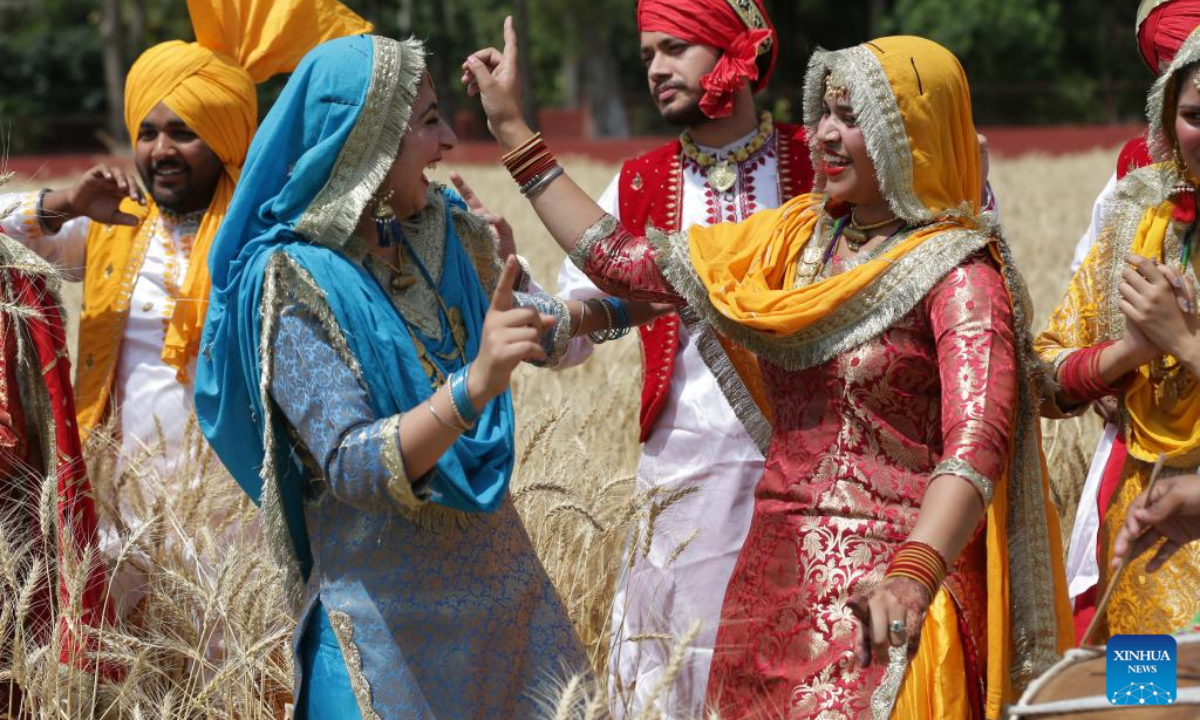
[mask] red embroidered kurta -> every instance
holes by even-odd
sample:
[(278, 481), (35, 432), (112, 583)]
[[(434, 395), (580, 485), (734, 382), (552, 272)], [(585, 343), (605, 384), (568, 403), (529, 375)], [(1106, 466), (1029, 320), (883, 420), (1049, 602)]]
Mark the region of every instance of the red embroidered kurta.
[[(1000, 478), (1005, 460), (1017, 379), (1011, 307), (1002, 278), (991, 259), (978, 254), (937, 283), (917, 307), (874, 339), (823, 364), (795, 372), (762, 362), (776, 420), (764, 475), (757, 488), (753, 522), (726, 593), (707, 697), (723, 718), (869, 718), (871, 694), (883, 675), (881, 665), (860, 669), (853, 655), (859, 630), (846, 603), (853, 593), (879, 581), (896, 547), (910, 534), (936, 464), (958, 458), (989, 479)], [(682, 302), (658, 269), (646, 241), (620, 231), (590, 246), (583, 269), (606, 292), (644, 300)], [(981, 693), (986, 645), (986, 573), (982, 538), (979, 534), (956, 563), (945, 585), (955, 601), (966, 652), (965, 681), (973, 699)]]

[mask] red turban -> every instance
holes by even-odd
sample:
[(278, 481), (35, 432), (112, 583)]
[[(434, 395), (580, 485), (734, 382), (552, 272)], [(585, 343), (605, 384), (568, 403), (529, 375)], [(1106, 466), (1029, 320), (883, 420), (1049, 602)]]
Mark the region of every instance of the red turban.
[(1200, 0), (1143, 0), (1139, 13), (1137, 36), (1140, 52), (1145, 62), (1156, 75), (1172, 60), (1186, 39), (1200, 23)]
[[(765, 87), (774, 68), (777, 52), (777, 34), (760, 0), (641, 0), (638, 5), (638, 25), (641, 32), (661, 32), (690, 43), (710, 45), (724, 52), (710, 73), (700, 80), (705, 93), (700, 102), (700, 109), (710, 118), (722, 118), (733, 114), (733, 96), (748, 82), (756, 92)], [(760, 74), (757, 59), (760, 53), (770, 53), (766, 71)]]

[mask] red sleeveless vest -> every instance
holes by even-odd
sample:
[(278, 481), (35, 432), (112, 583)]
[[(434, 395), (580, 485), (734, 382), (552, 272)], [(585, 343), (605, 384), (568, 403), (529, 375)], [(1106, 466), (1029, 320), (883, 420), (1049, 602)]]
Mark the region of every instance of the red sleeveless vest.
[[(641, 234), (650, 226), (669, 232), (681, 231), (683, 178), (681, 143), (677, 140), (622, 164), (619, 182), (619, 214), (622, 224), (632, 233)], [(643, 381), (639, 419), (641, 443), (647, 440), (665, 403), (679, 345), (680, 318), (673, 314), (658, 319), (639, 328), (642, 343)], [(780, 189), (782, 202), (812, 190), (813, 174), (804, 128), (796, 125), (776, 124)]]

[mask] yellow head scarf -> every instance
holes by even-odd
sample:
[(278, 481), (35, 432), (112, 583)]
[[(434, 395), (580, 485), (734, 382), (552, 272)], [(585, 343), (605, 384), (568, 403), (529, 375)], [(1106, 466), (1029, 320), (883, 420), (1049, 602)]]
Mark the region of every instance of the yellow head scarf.
[[(976, 229), (982, 188), (979, 148), (971, 114), (969, 87), (961, 66), (951, 52), (931, 41), (914, 37), (889, 37), (836, 53), (816, 52), (807, 77), (805, 111), (811, 142), (815, 144), (827, 76), (851, 88), (851, 99), (886, 200), (899, 217), (914, 225), (926, 224), (880, 258), (825, 281), (795, 287), (800, 257), (825, 213), (825, 197), (813, 194), (799, 197), (776, 210), (758, 214), (749, 223), (719, 225), (692, 230), (689, 239), (692, 264), (719, 312), (745, 326), (775, 336), (786, 336), (811, 328), (877, 281), (883, 273), (918, 246), (951, 229)], [(816, 161), (818, 187), (823, 179), (820, 163)]]
[[(675, 238), (654, 237), (658, 263), (676, 290), (718, 331), (777, 365), (796, 370), (817, 365), (874, 337), (915, 307), (939, 280), (973, 254), (987, 248), (1002, 268), (1013, 304), (1022, 372), (1007, 465), (987, 512), (988, 630), (986, 716), (993, 719), (1033, 675), (1047, 669), (1072, 642), (1056, 512), (1050, 497), (1036, 419), (1035, 362), (1028, 325), (1028, 300), (993, 223), (979, 215), (982, 186), (979, 146), (972, 119), (969, 87), (961, 65), (948, 50), (927, 39), (891, 36), (838, 52), (817, 51), (809, 66), (805, 92), (805, 114), (820, 186), (819, 139), (815, 134), (828, 81), (847, 88), (885, 199), (899, 218), (918, 228), (876, 259), (822, 281), (814, 273), (829, 240), (827, 199), (818, 193), (802, 196), (773, 211), (758, 213), (746, 222), (691, 229), (686, 247)], [(947, 660), (923, 654), (912, 663), (895, 707), (899, 717), (925, 717), (917, 708), (935, 699), (965, 707), (962, 690), (921, 680), (945, 676), (937, 670)], [(932, 606), (921, 647), (936, 647), (938, 628), (957, 628), (949, 603)], [(737, 366), (749, 386), (754, 382), (754, 367)], [(1021, 569), (1020, 585), (1010, 583), (1011, 569)]]
[[(140, 124), (154, 107), (164, 102), (211, 148), (225, 168), (195, 236), (188, 270), (167, 329), (162, 359), (178, 370), (181, 382), (186, 379), (186, 370), (199, 345), (210, 287), (208, 250), (230, 202), (257, 125), (258, 112), (256, 84), (280, 72), (290, 72), (308, 50), (327, 39), (373, 30), (373, 26), (335, 0), (188, 0), (188, 5), (198, 42), (171, 41), (154, 46), (141, 55), (128, 73), (125, 91), (125, 118), (130, 137), (136, 139)], [(143, 219), (139, 227), (112, 227), (94, 223), (89, 237), (84, 309), (81, 320), (80, 353), (83, 358), (77, 383), (80, 425), (85, 434), (101, 420), (105, 412), (134, 277), (145, 250), (147, 228), (152, 227), (160, 211), (152, 201), (145, 209), (127, 200), (121, 208)]]

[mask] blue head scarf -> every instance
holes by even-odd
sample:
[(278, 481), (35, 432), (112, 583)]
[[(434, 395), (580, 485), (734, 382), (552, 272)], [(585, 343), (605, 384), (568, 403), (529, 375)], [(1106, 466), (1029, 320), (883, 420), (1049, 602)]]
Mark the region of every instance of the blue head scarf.
[[(239, 186), (210, 253), (212, 290), (196, 377), (196, 408), (201, 430), (246, 493), (262, 503), (267, 529), (277, 550), (286, 530), (289, 559), (305, 574), (309, 556), (303, 522), (302, 492), (306, 470), (288, 454), (282, 419), (272, 414), (267, 389), (271, 360), (270, 338), (261, 338), (279, 304), (264, 279), (279, 252), (312, 280), (336, 337), (343, 338), (352, 365), (368, 388), (375, 416), (385, 418), (412, 409), (431, 395), (430, 381), (422, 367), (414, 337), (435, 352), (453, 339), (448, 331), (435, 343), (405, 322), (371, 274), (341, 252), (372, 195), (381, 184), (397, 154), (424, 71), (423, 49), (418, 41), (399, 42), (376, 36), (354, 36), (326, 42), (308, 53), (254, 137)], [(441, 457), (432, 472), (432, 501), (458, 511), (493, 511), (504, 498), (513, 463), (513, 423), (511, 397), (505, 392), (485, 408), (475, 428), (463, 436)], [(463, 203), (450, 191), (439, 191), (446, 216), (445, 262), (438, 290), (447, 306), (460, 310), (467, 332), (466, 357), (475, 358), (489, 299), (448, 215)], [(431, 351), (426, 356), (450, 373), (458, 367)]]

